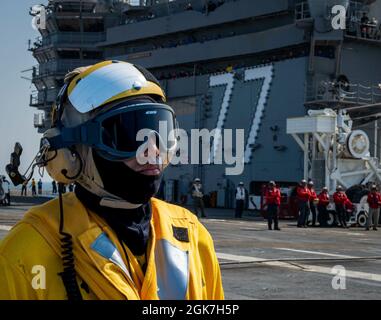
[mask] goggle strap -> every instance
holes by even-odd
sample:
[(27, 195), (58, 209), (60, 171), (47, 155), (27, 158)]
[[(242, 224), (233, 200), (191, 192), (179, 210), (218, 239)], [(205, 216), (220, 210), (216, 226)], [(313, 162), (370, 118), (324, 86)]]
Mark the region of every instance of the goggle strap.
[(86, 125), (81, 125), (77, 127), (71, 128), (61, 128), (61, 133), (58, 135), (53, 137), (47, 138), (49, 142), (51, 149), (56, 150), (64, 148), (69, 147), (76, 144), (95, 145), (101, 142), (98, 130), (98, 124), (94, 122), (90, 121), (85, 124)]

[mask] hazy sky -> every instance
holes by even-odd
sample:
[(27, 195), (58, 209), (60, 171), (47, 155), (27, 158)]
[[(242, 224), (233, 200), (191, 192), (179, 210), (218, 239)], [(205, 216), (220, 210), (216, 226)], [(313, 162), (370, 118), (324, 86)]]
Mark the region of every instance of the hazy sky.
[[(28, 69), (37, 64), (37, 62), (28, 50), (28, 40), (36, 38), (40, 34), (32, 28), (31, 22), (32, 18), (29, 14), (29, 10), (30, 6), (40, 3), (47, 3), (47, 1), (29, 0), (14, 0), (10, 1), (2, 1), (2, 15), (0, 19), (0, 49), (0, 141), (0, 174), (5, 174), (5, 167), (9, 160), (10, 154), (13, 150), (14, 143), (17, 141), (21, 143), (24, 149), (21, 161), (21, 168), (25, 170), (37, 152), (39, 144), (39, 135), (33, 125), (33, 114), (39, 112), (34, 108), (29, 107), (29, 98), (31, 91), (34, 87), (30, 82), (21, 78), (21, 76), (31, 77), (31, 72), (21, 73), (21, 71)], [(46, 174), (43, 180), (50, 181), (49, 177)], [(34, 177), (39, 177), (36, 171)]]

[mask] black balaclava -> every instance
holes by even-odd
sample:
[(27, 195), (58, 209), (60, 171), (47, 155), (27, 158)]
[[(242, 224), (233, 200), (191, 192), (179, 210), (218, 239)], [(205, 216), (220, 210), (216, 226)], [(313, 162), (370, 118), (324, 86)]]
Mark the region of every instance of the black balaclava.
[(159, 188), (162, 175), (154, 176), (147, 176), (134, 171), (122, 162), (113, 162), (105, 159), (99, 155), (94, 150), (93, 155), (94, 161), (102, 180), (105, 190), (131, 203), (138, 204), (142, 204), (139, 208), (131, 209), (112, 208), (101, 206), (100, 203), (102, 198), (88, 191), (79, 184), (76, 187), (75, 192), (80, 201), (88, 208), (104, 219), (115, 232), (120, 240), (124, 242), (135, 255), (142, 255), (146, 250), (150, 232), (150, 221), (152, 216), (152, 212), (149, 200), (155, 195)]
[(102, 157), (95, 151), (93, 154), (94, 161), (103, 183), (105, 190), (133, 204), (145, 204), (158, 192), (163, 174), (156, 176), (147, 176), (135, 171), (122, 162), (116, 162), (107, 160)]
[(150, 222), (152, 215), (151, 207), (149, 203), (143, 205), (135, 209), (121, 209), (104, 207), (100, 205), (101, 198), (87, 190), (77, 183), (75, 189), (75, 194), (85, 207), (91, 210), (98, 215), (103, 218), (114, 231), (119, 239), (125, 243), (134, 255), (142, 255), (146, 252), (150, 231)]

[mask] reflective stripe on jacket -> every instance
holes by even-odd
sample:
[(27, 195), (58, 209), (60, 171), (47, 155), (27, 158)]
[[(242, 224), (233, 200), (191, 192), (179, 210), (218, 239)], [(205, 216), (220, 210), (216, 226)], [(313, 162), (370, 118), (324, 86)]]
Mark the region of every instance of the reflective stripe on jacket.
[[(72, 192), (63, 195), (64, 215), (64, 231), (72, 234), (78, 285), (84, 299), (205, 299), (224, 299), (219, 266), (215, 252), (212, 239), (207, 231), (194, 215), (185, 209), (156, 199), (151, 200), (152, 209), (151, 232), (147, 253), (147, 267), (144, 274), (137, 259), (128, 248), (118, 241), (116, 235), (100, 217), (87, 210)], [(59, 203), (57, 198), (40, 206), (36, 206), (29, 211), (21, 222), (17, 224), (0, 244), (0, 299), (66, 299), (67, 295), (61, 277), (57, 274), (62, 272), (61, 245), (59, 233)], [(45, 289), (31, 286), (39, 270), (39, 266), (45, 270)]]

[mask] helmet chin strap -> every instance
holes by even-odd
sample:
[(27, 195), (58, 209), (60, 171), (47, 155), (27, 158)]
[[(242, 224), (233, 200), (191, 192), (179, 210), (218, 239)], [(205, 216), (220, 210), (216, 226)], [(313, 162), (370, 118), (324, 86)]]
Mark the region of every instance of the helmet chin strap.
[(101, 178), (96, 167), (93, 157), (91, 148), (84, 146), (80, 146), (78, 151), (84, 160), (83, 172), (78, 180), (79, 184), (88, 191), (96, 195), (101, 198), (100, 205), (106, 207), (120, 209), (134, 209), (139, 208), (143, 204), (137, 204), (131, 203), (107, 191), (103, 187), (103, 183)]
[(106, 197), (103, 197), (100, 202), (100, 205), (104, 207), (114, 208), (119, 209), (135, 209), (143, 205), (141, 204), (133, 204), (125, 200), (118, 200)]

